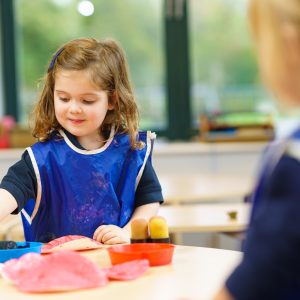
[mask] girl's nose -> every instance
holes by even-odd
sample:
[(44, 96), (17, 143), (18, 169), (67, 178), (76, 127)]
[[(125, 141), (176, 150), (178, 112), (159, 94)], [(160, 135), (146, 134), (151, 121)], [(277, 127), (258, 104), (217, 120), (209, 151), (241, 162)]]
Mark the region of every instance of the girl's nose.
[(70, 106), (69, 108), (70, 112), (75, 113), (81, 113), (82, 111), (82, 109), (80, 105), (77, 101), (70, 101)]

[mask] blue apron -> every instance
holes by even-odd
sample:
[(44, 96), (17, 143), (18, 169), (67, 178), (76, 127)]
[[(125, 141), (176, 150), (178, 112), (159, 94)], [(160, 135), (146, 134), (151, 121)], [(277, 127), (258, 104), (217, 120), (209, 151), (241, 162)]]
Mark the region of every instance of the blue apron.
[(112, 224), (122, 227), (126, 225), (132, 216), (134, 208), (135, 191), (147, 160), (151, 154), (151, 132), (139, 132), (139, 139), (145, 146), (141, 149), (132, 149), (130, 145), (129, 136), (125, 134), (117, 134), (111, 137), (104, 147), (90, 151), (78, 149), (70, 142), (64, 132), (60, 131), (62, 138), (55, 137), (45, 142), (39, 142), (27, 149), (35, 171), (37, 180), (37, 199), (30, 199), (22, 211), (22, 216), (25, 238), (29, 241), (35, 241), (46, 242), (59, 237), (73, 234), (91, 237), (98, 226), (105, 224)]

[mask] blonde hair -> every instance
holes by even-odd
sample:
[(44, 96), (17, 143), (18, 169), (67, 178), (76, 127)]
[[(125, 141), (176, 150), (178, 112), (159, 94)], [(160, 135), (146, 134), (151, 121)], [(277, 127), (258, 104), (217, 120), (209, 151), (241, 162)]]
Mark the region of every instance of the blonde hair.
[(108, 111), (101, 127), (101, 131), (106, 137), (112, 126), (115, 126), (115, 133), (128, 133), (131, 145), (135, 149), (138, 130), (138, 121), (139, 117), (137, 105), (135, 99), (129, 79), (128, 68), (124, 52), (118, 44), (112, 40), (98, 41), (92, 38), (82, 38), (73, 40), (67, 43), (57, 50), (50, 59), (48, 71), (44, 79), (44, 86), (33, 113), (35, 120), (33, 135), (43, 141), (49, 139), (51, 132), (61, 128), (55, 116), (54, 103), (54, 88), (56, 75), (59, 70), (88, 70), (92, 82), (108, 93), (109, 101), (113, 104), (114, 110)]
[(250, 0), (249, 13), (250, 24), (257, 48), (259, 62), (262, 76), (266, 83), (275, 91), (277, 90), (279, 84), (285, 85), (291, 78), (291, 74), (289, 69), (289, 65), (286, 63), (287, 59), (286, 42), (284, 32), (286, 25), (291, 26), (296, 33), (300, 36), (300, 4), (299, 0)]

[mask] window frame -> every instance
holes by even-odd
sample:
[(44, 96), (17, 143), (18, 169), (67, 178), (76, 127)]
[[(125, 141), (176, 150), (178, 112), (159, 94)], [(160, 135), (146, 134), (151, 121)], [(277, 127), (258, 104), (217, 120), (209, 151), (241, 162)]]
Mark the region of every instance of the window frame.
[(14, 117), (18, 122), (19, 118), (19, 96), (18, 91), (19, 91), (17, 79), (16, 47), (16, 42), (15, 44), (16, 36), (15, 28), (14, 9), (14, 1), (0, 0), (0, 7), (1, 41), (1, 60), (2, 70), (3, 101), (2, 106), (4, 115), (10, 115)]

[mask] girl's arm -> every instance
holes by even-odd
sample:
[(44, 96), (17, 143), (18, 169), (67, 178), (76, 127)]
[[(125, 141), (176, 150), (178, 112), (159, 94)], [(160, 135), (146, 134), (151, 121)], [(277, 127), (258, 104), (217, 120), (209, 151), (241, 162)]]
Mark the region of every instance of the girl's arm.
[(134, 212), (130, 220), (123, 228), (126, 229), (129, 233), (131, 236), (131, 224), (130, 224), (132, 220), (140, 218), (146, 219), (147, 221), (153, 216), (157, 215), (159, 208), (160, 205), (159, 202), (155, 202), (153, 203), (147, 204), (137, 207)]
[(0, 189), (0, 221), (2, 220), (12, 212), (18, 207), (17, 203), (15, 199), (9, 192), (4, 189)]

